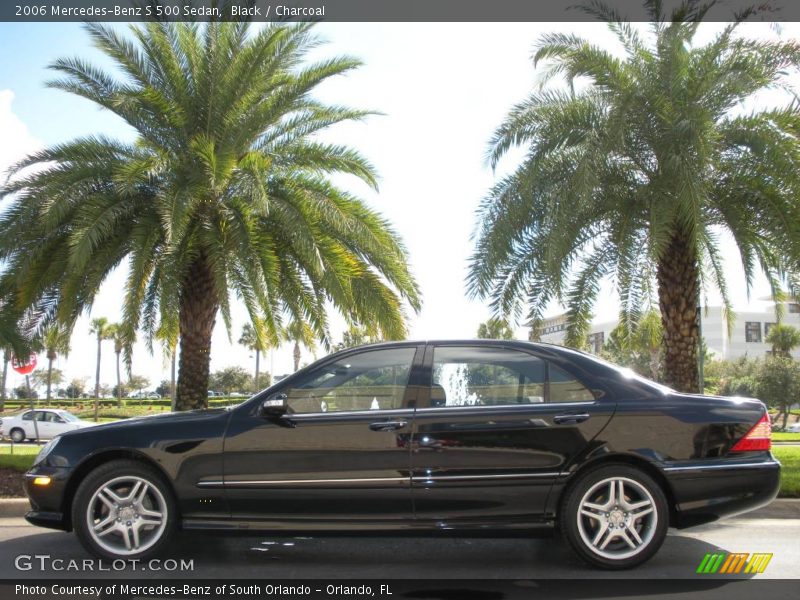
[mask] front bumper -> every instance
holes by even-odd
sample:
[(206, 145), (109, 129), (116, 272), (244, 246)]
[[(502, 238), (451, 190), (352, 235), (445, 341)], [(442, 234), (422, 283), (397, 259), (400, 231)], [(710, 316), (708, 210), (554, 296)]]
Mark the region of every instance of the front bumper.
[(767, 456), (734, 461), (728, 460), (716, 460), (681, 464), (677, 463), (664, 467), (663, 471), (672, 489), (676, 511), (673, 525), (679, 528), (691, 527), (750, 511), (769, 504), (778, 494), (780, 486), (780, 463), (767, 453)]
[[(34, 525), (66, 531), (72, 530), (70, 520), (64, 512), (64, 496), (70, 469), (38, 465), (31, 468), (25, 475), (24, 488), (30, 502), (32, 510), (25, 515), (26, 520)], [(32, 480), (42, 476), (50, 476), (50, 482), (47, 486), (34, 485)]]

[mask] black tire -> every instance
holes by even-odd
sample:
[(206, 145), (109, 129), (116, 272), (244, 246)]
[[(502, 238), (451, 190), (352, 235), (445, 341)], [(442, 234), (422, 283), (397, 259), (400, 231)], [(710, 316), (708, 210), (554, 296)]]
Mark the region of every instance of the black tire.
[[(77, 488), (72, 507), (72, 523), (76, 534), (82, 545), (92, 554), (101, 558), (112, 559), (141, 559), (156, 555), (172, 540), (177, 526), (177, 508), (171, 488), (164, 478), (156, 469), (136, 460), (121, 459), (104, 463), (89, 473)], [(97, 520), (108, 519), (112, 526), (124, 528), (125, 522), (119, 519), (132, 518), (127, 523), (129, 533), (124, 534), (115, 532), (104, 535), (99, 543), (90, 530), (89, 515), (90, 502), (101, 510), (103, 502), (93, 502), (96, 492), (109, 485), (122, 485), (117, 490), (125, 490), (125, 478), (143, 481), (150, 485), (145, 502), (151, 509), (160, 511), (164, 515), (163, 526), (147, 525), (148, 529), (141, 532), (142, 539), (151, 532), (153, 540), (148, 540), (148, 544), (142, 541), (142, 549), (137, 551), (133, 544), (130, 551), (123, 547), (116, 551), (108, 546), (119, 537), (121, 547), (126, 537), (132, 541), (130, 525), (142, 517), (142, 525), (148, 517), (140, 516), (133, 503), (122, 503), (123, 510), (133, 510), (136, 517), (131, 517), (129, 512), (125, 513), (116, 512), (117, 519), (111, 518), (111, 509), (105, 504), (108, 515), (95, 514)]]
[(19, 443), (24, 442), (26, 438), (24, 430), (20, 428), (13, 428), (9, 434), (10, 439), (15, 443)]
[[(668, 505), (664, 492), (656, 481), (646, 473), (641, 470), (626, 464), (609, 464), (598, 467), (578, 476), (577, 480), (570, 485), (561, 503), (558, 518), (560, 531), (576, 554), (591, 565), (605, 569), (614, 570), (633, 568), (652, 558), (661, 546), (667, 534), (669, 515)], [(614, 504), (615, 497), (619, 503), (619, 482), (622, 482), (623, 497), (622, 506)], [(646, 512), (650, 506), (654, 510)]]

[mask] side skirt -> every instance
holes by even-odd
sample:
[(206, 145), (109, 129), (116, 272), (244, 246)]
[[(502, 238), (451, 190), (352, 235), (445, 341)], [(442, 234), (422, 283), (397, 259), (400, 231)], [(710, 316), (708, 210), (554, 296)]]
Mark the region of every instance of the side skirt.
[(427, 532), (466, 531), (474, 532), (481, 531), (508, 531), (552, 528), (555, 523), (551, 520), (538, 520), (532, 519), (523, 521), (457, 521), (445, 522), (432, 520), (362, 521), (324, 521), (295, 519), (275, 521), (267, 520), (248, 520), (220, 519), (216, 520), (196, 519), (184, 519), (181, 524), (183, 530), (224, 531), (247, 531), (294, 532), (302, 531), (329, 532), (356, 532), (365, 533), (385, 531), (390, 532), (406, 531)]

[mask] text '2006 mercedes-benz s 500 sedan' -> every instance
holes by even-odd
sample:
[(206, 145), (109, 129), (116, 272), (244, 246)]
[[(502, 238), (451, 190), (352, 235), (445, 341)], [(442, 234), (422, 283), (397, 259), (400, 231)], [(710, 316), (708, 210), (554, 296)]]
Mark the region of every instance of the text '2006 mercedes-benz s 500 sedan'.
[(133, 419), (65, 433), (46, 445), (25, 477), (32, 508), (26, 518), (33, 524), (75, 532), (88, 551), (105, 558), (140, 558), (160, 551), (178, 529), (362, 531), (469, 529), (516, 529), (555, 524), (578, 555), (594, 565), (609, 568), (633, 567), (652, 557), (663, 542), (668, 527), (690, 527), (762, 506), (777, 496), (780, 466), (770, 453), (770, 420), (759, 400), (680, 394), (581, 352), (545, 344), (481, 340), (386, 343), (345, 350), (316, 362), (237, 406)]

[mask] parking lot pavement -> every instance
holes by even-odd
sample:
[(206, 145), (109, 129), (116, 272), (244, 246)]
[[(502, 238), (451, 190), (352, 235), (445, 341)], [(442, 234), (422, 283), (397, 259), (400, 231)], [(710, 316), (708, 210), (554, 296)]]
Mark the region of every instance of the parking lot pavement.
[(61, 566), (68, 568), (69, 560), (90, 558), (73, 535), (32, 527), (22, 519), (0, 519), (0, 579), (21, 578), (133, 577), (218, 578), (381, 578), (528, 579), (551, 578), (615, 578), (666, 579), (716, 576), (694, 574), (706, 552), (765, 552), (775, 554), (765, 572), (757, 578), (798, 578), (800, 518), (769, 519), (752, 517), (733, 519), (680, 532), (672, 531), (661, 550), (651, 561), (633, 571), (605, 572), (589, 568), (573, 556), (563, 542), (546, 532), (509, 538), (433, 536), (396, 537), (380, 536), (241, 535), (229, 537), (213, 534), (183, 533), (161, 558), (193, 560), (194, 571), (146, 572), (144, 564), (121, 571), (40, 570), (35, 558), (29, 570), (17, 570), (14, 563), (20, 555), (47, 555), (50, 559), (65, 559)]

